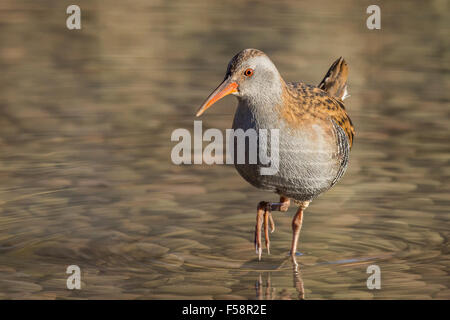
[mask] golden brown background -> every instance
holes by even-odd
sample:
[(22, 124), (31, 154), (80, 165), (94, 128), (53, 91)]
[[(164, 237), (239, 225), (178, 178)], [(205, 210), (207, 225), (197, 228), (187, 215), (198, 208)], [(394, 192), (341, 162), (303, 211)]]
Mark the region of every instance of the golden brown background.
[[(0, 299), (20, 298), (211, 299), (254, 298), (361, 299), (449, 299), (449, 89), (449, 10), (447, 1), (161, 1), (32, 1), (2, 0), (0, 10)], [(227, 62), (236, 52), (248, 47), (260, 48), (270, 56), (286, 80), (317, 84), (336, 57), (344, 56), (350, 66), (349, 97), (345, 104), (357, 131), (348, 171), (340, 183), (312, 204), (306, 213), (299, 246), (300, 273), (294, 273), (287, 257), (291, 234), (290, 223), (292, 212), (273, 214), (278, 228), (272, 236), (272, 254), (258, 262), (252, 244), (256, 204), (262, 200), (276, 200), (275, 195), (264, 193), (245, 183), (232, 166), (174, 166), (170, 159), (172, 130), (180, 128), (192, 129), (196, 109), (224, 75)], [(236, 101), (227, 97), (202, 118), (204, 128), (230, 128)], [(77, 3), (82, 9), (82, 30), (66, 29), (66, 7)], [(366, 7), (372, 3), (381, 6), (381, 30), (366, 29)], [(66, 267), (73, 264), (81, 267), (82, 290), (66, 289)], [(381, 266), (381, 290), (368, 290), (366, 267), (372, 263)]]

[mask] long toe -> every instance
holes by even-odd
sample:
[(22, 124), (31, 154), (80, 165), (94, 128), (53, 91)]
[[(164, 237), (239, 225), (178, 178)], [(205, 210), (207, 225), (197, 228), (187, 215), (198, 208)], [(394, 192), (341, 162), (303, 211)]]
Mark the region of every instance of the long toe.
[(254, 238), (256, 254), (258, 255), (259, 260), (261, 260), (262, 249), (261, 240), (261, 230), (262, 226), (263, 218), (264, 211), (262, 209), (258, 209), (257, 213), (255, 231), (255, 240)]
[(267, 209), (264, 213), (264, 228), (265, 242), (268, 254), (270, 255), (270, 247), (269, 230), (269, 221), (270, 211), (267, 211)]

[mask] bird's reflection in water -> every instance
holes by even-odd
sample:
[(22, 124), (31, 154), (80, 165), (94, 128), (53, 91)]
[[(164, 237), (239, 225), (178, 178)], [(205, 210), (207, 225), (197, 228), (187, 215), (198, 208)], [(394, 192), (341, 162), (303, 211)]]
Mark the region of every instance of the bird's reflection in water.
[[(255, 287), (256, 295), (256, 299), (261, 300), (291, 300), (292, 296), (287, 289), (283, 289), (277, 294), (276, 287), (272, 285), (271, 275), (271, 271), (259, 273), (258, 279), (256, 280)], [(304, 288), (303, 281), (301, 275), (300, 268), (297, 262), (296, 257), (291, 257), (288, 259), (292, 262), (293, 276), (293, 286), (296, 290), (298, 294), (298, 299), (301, 300), (305, 299)], [(265, 286), (263, 282), (263, 278), (266, 278)]]

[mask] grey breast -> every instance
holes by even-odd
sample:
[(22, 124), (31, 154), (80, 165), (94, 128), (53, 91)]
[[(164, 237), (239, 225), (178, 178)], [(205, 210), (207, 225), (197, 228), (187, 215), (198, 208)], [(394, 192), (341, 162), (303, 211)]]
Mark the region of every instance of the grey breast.
[[(239, 103), (233, 122), (233, 130), (240, 129), (244, 130), (253, 129), (258, 133), (260, 129), (279, 129), (279, 168), (277, 173), (273, 175), (261, 175), (261, 168), (268, 166), (261, 163), (259, 156), (256, 164), (249, 164), (249, 145), (245, 144), (245, 164), (236, 164), (237, 144), (234, 142), (235, 166), (240, 175), (251, 184), (258, 188), (277, 193), (301, 201), (311, 200), (334, 185), (340, 178), (346, 170), (348, 160), (349, 146), (345, 132), (332, 120), (327, 120), (334, 137), (327, 137), (326, 127), (314, 125), (303, 128), (291, 128), (282, 120), (270, 110), (261, 111)], [(267, 149), (271, 150), (270, 144)]]

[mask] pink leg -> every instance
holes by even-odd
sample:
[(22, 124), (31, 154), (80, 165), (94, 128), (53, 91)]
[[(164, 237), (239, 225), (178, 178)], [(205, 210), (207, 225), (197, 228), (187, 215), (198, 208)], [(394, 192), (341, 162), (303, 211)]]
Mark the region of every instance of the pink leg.
[(264, 224), (264, 229), (265, 243), (269, 254), (270, 254), (270, 250), (269, 227), (269, 223), (271, 228), (271, 232), (275, 231), (275, 226), (271, 212), (272, 211), (280, 211), (284, 212), (288, 210), (290, 203), (290, 199), (282, 196), (279, 203), (272, 203), (263, 201), (258, 204), (257, 210), (257, 214), (255, 232), (255, 240), (254, 240), (256, 252), (260, 261), (262, 252), (261, 237), (261, 230)]
[(297, 249), (297, 245), (300, 233), (301, 227), (302, 227), (303, 215), (304, 210), (308, 207), (309, 203), (310, 202), (304, 202), (302, 203), (301, 203), (297, 212), (293, 219), (292, 223), (293, 237), (291, 246), (291, 250), (290, 252), (291, 256), (295, 256)]

